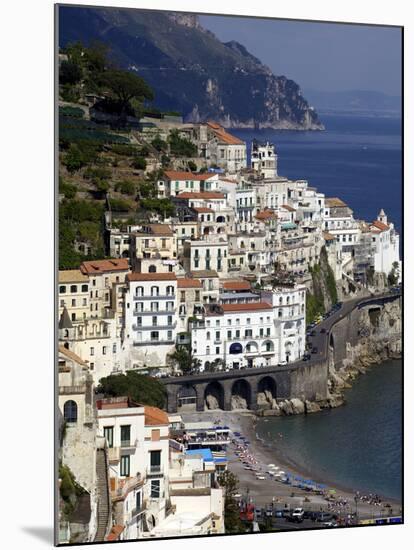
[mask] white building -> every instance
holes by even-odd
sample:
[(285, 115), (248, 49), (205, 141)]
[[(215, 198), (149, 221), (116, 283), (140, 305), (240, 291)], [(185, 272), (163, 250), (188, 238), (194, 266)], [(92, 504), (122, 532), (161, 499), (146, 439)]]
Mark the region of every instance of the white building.
[(260, 143), (256, 140), (253, 140), (251, 147), (251, 166), (262, 178), (273, 178), (277, 176), (277, 156), (274, 145), (268, 142)]
[(388, 275), (393, 269), (394, 265), (397, 264), (401, 274), (400, 264), (399, 247), (399, 236), (394, 227), (393, 223), (389, 222), (386, 214), (382, 208), (375, 221), (369, 226), (371, 234), (373, 259), (373, 265), (376, 272), (384, 273)]
[(127, 277), (128, 285), (125, 298), (126, 305), (125, 314), (125, 334), (126, 364), (128, 368), (157, 367), (165, 365), (167, 355), (173, 351), (176, 339), (177, 315), (176, 317), (177, 279), (175, 273), (130, 273)]

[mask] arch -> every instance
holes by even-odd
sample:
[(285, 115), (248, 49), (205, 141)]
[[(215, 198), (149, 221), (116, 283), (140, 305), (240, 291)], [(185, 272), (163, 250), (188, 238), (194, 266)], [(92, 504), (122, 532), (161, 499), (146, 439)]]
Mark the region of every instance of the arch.
[(181, 386), (177, 393), (177, 410), (196, 410), (197, 396), (197, 392), (194, 386), (189, 384)]
[(261, 344), (262, 352), (274, 352), (274, 345), (273, 341), (269, 340), (266, 340)]
[(64, 407), (64, 418), (65, 422), (70, 423), (77, 423), (78, 415), (78, 408), (76, 402), (72, 400), (69, 400), (65, 402)]
[(272, 407), (274, 402), (277, 398), (277, 385), (274, 379), (270, 376), (265, 376), (260, 379), (258, 383), (257, 404), (262, 407)]
[(216, 219), (216, 223), (225, 223), (225, 216), (221, 215), (219, 215)]
[(152, 264), (151, 264), (148, 269), (148, 272), (151, 273), (155, 273), (157, 272), (157, 268), (156, 265)]
[(128, 258), (129, 256), (129, 252), (128, 250), (124, 250), (122, 253), (121, 257), (124, 258)]
[(244, 379), (238, 379), (233, 383), (231, 391), (231, 409), (249, 409), (251, 406), (251, 387), (249, 383)]
[(209, 410), (216, 409), (224, 409), (224, 390), (222, 385), (217, 381), (212, 381), (206, 386), (204, 394), (204, 398), (205, 408)]
[(251, 341), (249, 341), (246, 345), (245, 349), (245, 353), (256, 353), (259, 351), (257, 342)]
[(229, 350), (229, 354), (238, 354), (242, 353), (243, 349), (242, 344), (236, 342), (231, 344)]

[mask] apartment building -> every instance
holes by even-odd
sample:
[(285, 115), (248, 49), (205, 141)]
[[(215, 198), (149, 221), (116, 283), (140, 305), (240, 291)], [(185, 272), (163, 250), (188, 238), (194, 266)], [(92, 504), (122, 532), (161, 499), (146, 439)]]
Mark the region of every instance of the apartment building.
[(188, 277), (177, 278), (177, 293), (178, 323), (177, 332), (178, 338), (177, 342), (182, 344), (189, 342), (188, 335), (188, 323), (189, 319), (202, 313), (203, 309), (203, 288), (201, 280)]
[(251, 145), (251, 167), (260, 177), (267, 179), (273, 178), (277, 176), (277, 156), (274, 144), (267, 142), (261, 143), (254, 139)]
[(90, 317), (90, 304), (89, 277), (83, 273), (78, 269), (72, 269), (70, 270), (60, 270), (58, 276), (58, 288), (59, 296), (58, 300), (59, 308), (59, 315), (60, 317), (65, 306), (72, 323), (80, 322)]
[[(168, 224), (150, 224), (142, 226), (141, 230), (131, 233), (131, 256), (134, 268), (141, 264), (143, 260), (159, 259), (164, 260), (172, 260), (177, 258), (177, 248), (176, 237), (173, 231)], [(148, 269), (150, 273), (154, 269)]]
[(224, 277), (227, 272), (228, 243), (226, 234), (222, 236), (209, 236), (202, 240), (195, 240), (184, 242), (183, 266), (186, 272), (201, 270), (206, 271), (215, 271)]
[(128, 284), (125, 299), (126, 304), (125, 315), (125, 347), (128, 351), (126, 355), (126, 364), (128, 368), (139, 368), (165, 365), (167, 355), (173, 351), (176, 340), (177, 326), (177, 278), (175, 273), (140, 273), (132, 272), (127, 277)]

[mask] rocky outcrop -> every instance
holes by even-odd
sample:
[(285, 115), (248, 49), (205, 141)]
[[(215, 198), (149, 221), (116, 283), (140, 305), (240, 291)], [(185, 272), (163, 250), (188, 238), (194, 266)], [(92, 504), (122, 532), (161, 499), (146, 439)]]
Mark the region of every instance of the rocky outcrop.
[(118, 66), (136, 72), (148, 82), (155, 92), (155, 103), (158, 109), (181, 112), (186, 121), (196, 122), (212, 118), (226, 127), (240, 127), (271, 128), (295, 130), (319, 130), (324, 129), (315, 110), (309, 105), (297, 83), (283, 76), (275, 76), (270, 69), (248, 52), (244, 46), (234, 41), (223, 43), (213, 34), (202, 27), (197, 16), (193, 14), (133, 10), (112, 8), (61, 7), (59, 28), (60, 46), (78, 41), (89, 43), (97, 40), (110, 45), (111, 55)]
[(218, 409), (220, 408), (218, 400), (214, 395), (208, 394), (205, 399), (205, 403), (208, 410), (213, 410)]

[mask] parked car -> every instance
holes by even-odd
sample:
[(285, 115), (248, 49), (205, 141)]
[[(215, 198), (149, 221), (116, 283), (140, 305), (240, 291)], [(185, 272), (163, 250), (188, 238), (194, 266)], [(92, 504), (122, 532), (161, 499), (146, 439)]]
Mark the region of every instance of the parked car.
[(304, 512), (303, 508), (296, 508), (292, 511), (291, 516), (291, 520), (295, 522), (300, 523), (303, 521), (304, 517)]
[(334, 518), (332, 514), (327, 512), (321, 512), (316, 519), (317, 522), (326, 523), (324, 522), (329, 522), (333, 521)]

